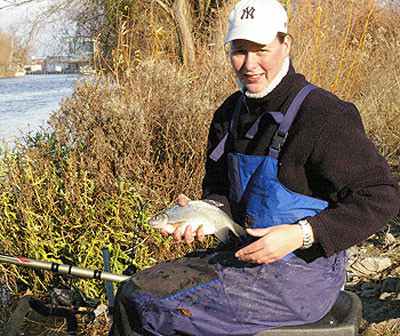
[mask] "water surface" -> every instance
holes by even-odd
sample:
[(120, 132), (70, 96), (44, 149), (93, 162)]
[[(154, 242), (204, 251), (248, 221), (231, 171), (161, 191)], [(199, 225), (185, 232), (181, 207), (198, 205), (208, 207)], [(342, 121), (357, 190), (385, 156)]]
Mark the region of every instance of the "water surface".
[(13, 144), (15, 138), (20, 138), (30, 132), (34, 133), (40, 129), (40, 127), (47, 128), (48, 126), (47, 122), (51, 114), (57, 110), (63, 97), (71, 95), (74, 86), (81, 76), (73, 74), (57, 74), (53, 75), (29, 75), (22, 77), (0, 79), (0, 143), (4, 139), (9, 145)]

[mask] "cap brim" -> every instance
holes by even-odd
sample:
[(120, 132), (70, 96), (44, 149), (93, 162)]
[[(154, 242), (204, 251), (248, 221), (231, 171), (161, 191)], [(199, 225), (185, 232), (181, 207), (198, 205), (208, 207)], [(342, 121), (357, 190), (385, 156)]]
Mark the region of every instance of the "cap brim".
[(258, 44), (266, 45), (271, 43), (275, 38), (277, 36), (277, 32), (270, 33), (262, 32), (256, 32), (253, 30), (244, 31), (242, 27), (239, 29), (235, 29), (229, 30), (224, 42), (224, 45), (234, 40), (238, 40), (241, 39), (250, 41), (254, 42)]

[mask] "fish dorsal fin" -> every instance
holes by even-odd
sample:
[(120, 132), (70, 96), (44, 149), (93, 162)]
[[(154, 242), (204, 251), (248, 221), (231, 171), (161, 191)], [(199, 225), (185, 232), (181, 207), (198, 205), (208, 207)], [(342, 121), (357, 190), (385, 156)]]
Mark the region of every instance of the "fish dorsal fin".
[(208, 199), (203, 199), (205, 200), (201, 200), (204, 202), (217, 207), (220, 208), (224, 206), (224, 204), (223, 203)]

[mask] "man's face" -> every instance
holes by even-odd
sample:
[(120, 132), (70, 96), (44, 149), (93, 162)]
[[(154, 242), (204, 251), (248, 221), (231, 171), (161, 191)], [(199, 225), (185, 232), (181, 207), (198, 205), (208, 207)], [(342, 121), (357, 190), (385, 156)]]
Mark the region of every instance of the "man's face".
[(269, 44), (265, 45), (258, 44), (247, 40), (232, 40), (230, 48), (230, 58), (232, 66), (238, 78), (241, 82), (250, 92), (255, 93), (261, 92), (263, 90), (269, 85), (279, 72), (281, 69), (285, 58), (289, 55), (290, 47), (290, 41), (287, 36), (282, 44), (277, 37)]

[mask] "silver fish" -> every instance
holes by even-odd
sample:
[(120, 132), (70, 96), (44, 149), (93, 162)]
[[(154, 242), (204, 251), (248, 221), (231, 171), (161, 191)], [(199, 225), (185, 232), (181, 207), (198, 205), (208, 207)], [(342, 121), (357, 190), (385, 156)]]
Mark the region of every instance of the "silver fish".
[(237, 224), (222, 210), (220, 208), (223, 204), (210, 200), (193, 200), (188, 202), (186, 206), (175, 205), (150, 218), (148, 221), (149, 225), (153, 228), (166, 230), (170, 234), (174, 232), (177, 227), (181, 227), (182, 233), (189, 224), (194, 232), (199, 226), (203, 225), (204, 235), (213, 234), (219, 239), (225, 243), (228, 239), (230, 231), (241, 240), (247, 235), (246, 231), (241, 226)]

